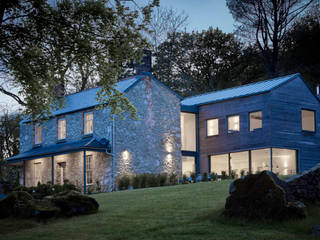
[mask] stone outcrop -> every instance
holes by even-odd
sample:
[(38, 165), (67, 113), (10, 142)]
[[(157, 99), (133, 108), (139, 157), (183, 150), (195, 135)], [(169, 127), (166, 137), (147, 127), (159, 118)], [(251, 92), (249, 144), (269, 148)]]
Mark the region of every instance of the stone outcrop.
[(305, 217), (305, 207), (304, 203), (313, 203), (320, 200), (320, 163), (313, 168), (306, 172), (300, 175), (296, 175), (285, 181), (280, 180), (274, 173), (267, 171), (263, 171), (262, 173), (258, 174), (249, 175), (244, 178), (238, 179), (231, 183), (229, 191), (230, 195), (227, 199), (226, 202), (224, 214), (231, 217), (235, 216), (248, 218), (252, 219), (257, 218), (265, 218), (281, 220), (291, 218), (301, 218)]

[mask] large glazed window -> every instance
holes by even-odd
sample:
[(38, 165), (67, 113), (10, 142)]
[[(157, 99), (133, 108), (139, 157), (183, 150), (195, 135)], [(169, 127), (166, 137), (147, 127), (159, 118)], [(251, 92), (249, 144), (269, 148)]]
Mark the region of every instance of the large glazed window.
[(266, 170), (271, 170), (270, 150), (269, 148), (268, 148), (266, 149), (252, 150), (251, 153), (251, 161), (252, 173), (255, 173), (260, 172)]
[(236, 116), (229, 116), (228, 119), (228, 131), (229, 133), (236, 132), (240, 131), (240, 116), (238, 115), (234, 115)]
[(274, 148), (273, 148), (272, 149), (272, 171), (277, 174), (282, 175), (289, 175), (296, 174), (297, 161), (296, 156), (296, 150)]
[(228, 176), (229, 172), (229, 159), (228, 154), (222, 154), (220, 155), (214, 155), (210, 156), (210, 163), (211, 167), (210, 172), (213, 172), (219, 174), (217, 175), (221, 175), (223, 170)]
[(187, 151), (196, 151), (196, 115), (191, 113), (186, 113), (182, 112), (181, 115), (181, 134), (182, 150)]
[(250, 115), (250, 131), (255, 131), (253, 130), (262, 128), (262, 111), (255, 111), (257, 112), (252, 112), (248, 115)]
[(84, 114), (84, 132), (85, 136), (87, 134), (92, 134), (93, 132), (93, 114), (92, 112), (88, 112)]
[(190, 156), (182, 156), (182, 174), (184, 174), (188, 176), (190, 176), (191, 173), (195, 173), (196, 172), (195, 163), (195, 158)]
[(315, 112), (311, 110), (301, 110), (302, 124), (302, 130), (306, 131), (310, 131), (315, 132)]
[(242, 175), (246, 175), (249, 171), (249, 152), (247, 151), (243, 151), (245, 152), (241, 152), (231, 153), (230, 156), (230, 162), (231, 170), (235, 172), (236, 176), (239, 177)]
[(66, 137), (66, 119), (64, 118), (60, 118), (62, 119), (58, 119), (58, 124), (56, 125), (58, 125), (57, 127), (58, 129), (57, 133), (58, 137), (57, 135), (58, 140), (65, 139)]
[(207, 123), (206, 128), (207, 132), (207, 136), (214, 136), (219, 134), (219, 120), (217, 119), (209, 119), (205, 122)]
[(40, 144), (42, 140), (42, 126), (40, 124), (36, 124), (35, 127), (34, 132), (35, 130), (35, 138), (34, 140), (35, 144)]

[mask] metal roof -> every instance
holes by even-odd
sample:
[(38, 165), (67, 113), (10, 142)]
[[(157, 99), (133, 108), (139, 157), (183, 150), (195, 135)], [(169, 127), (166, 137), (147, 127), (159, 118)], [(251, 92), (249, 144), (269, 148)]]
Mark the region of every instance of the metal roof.
[(258, 82), (237, 87), (216, 91), (203, 94), (195, 96), (188, 97), (181, 101), (182, 111), (185, 107), (186, 110), (191, 107), (194, 107), (202, 105), (207, 104), (223, 101), (236, 98), (242, 97), (259, 94), (267, 92), (287, 82), (301, 76), (298, 72), (297, 74), (294, 74), (281, 77), (264, 81)]
[(29, 160), (39, 158), (62, 154), (79, 151), (86, 150), (101, 151), (105, 152), (108, 147), (108, 141), (102, 138), (99, 142), (95, 137), (89, 137), (76, 141), (59, 143), (50, 145), (44, 146), (35, 147), (25, 152), (19, 154), (13, 157), (7, 159), (8, 163), (12, 163), (21, 161), (25, 160)]

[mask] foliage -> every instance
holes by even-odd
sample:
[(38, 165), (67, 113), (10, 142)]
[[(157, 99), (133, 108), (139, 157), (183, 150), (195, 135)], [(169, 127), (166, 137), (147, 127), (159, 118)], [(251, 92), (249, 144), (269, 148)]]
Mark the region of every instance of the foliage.
[(202, 175), (202, 180), (203, 182), (207, 182), (208, 180), (208, 173), (206, 172), (205, 171)]
[(127, 175), (124, 175), (120, 176), (118, 180), (118, 184), (119, 190), (125, 190), (129, 188), (130, 184), (130, 177)]
[(134, 189), (142, 188), (153, 187), (165, 186), (168, 185), (169, 179), (168, 181), (168, 177), (166, 173), (158, 174), (154, 174), (145, 173), (141, 174), (136, 174), (132, 176), (126, 175), (122, 175), (118, 178), (117, 183), (119, 190), (123, 190), (128, 189), (131, 184)]
[(174, 185), (178, 184), (178, 175), (174, 173), (171, 173), (169, 176), (169, 185)]
[(191, 177), (193, 182), (197, 182), (196, 181), (197, 174), (194, 172), (193, 171), (190, 175), (190, 177)]
[(211, 171), (210, 176), (211, 181), (215, 181), (217, 177), (217, 174), (214, 172), (212, 172)]
[(238, 28), (238, 33), (242, 35), (245, 38), (249, 38), (249, 41), (253, 39), (257, 44), (263, 56), (266, 68), (270, 76), (273, 76), (278, 74), (279, 51), (283, 43), (284, 38), (293, 22), (301, 14), (309, 7), (314, 0), (301, 0), (293, 1), (281, 0), (277, 1), (261, 0), (227, 0), (227, 5), (234, 19), (239, 23)]
[(24, 191), (29, 193), (33, 198), (37, 199), (41, 199), (47, 196), (59, 193), (73, 190), (74, 191), (79, 191), (80, 193), (80, 189), (75, 186), (68, 181), (64, 181), (64, 184), (62, 185), (52, 185), (49, 183), (45, 184), (37, 183), (39, 184), (35, 187), (31, 187), (19, 186), (14, 189), (14, 191)]
[(221, 171), (221, 179), (224, 180), (229, 178), (226, 172), (227, 171)]
[(237, 178), (237, 175), (235, 170), (231, 170), (230, 174), (230, 178), (233, 179)]
[(0, 27), (0, 64), (3, 76), (9, 86), (14, 86), (19, 90), (18, 94), (10, 91), (1, 84), (0, 92), (12, 97), (20, 104), (26, 107), (25, 112), (34, 120), (45, 118), (54, 110), (63, 105), (63, 99), (56, 100), (63, 91), (78, 91), (99, 84), (102, 88), (96, 99), (105, 107), (111, 107), (111, 114), (120, 114), (127, 110), (134, 118), (136, 110), (122, 93), (115, 89), (115, 85), (124, 68), (131, 60), (138, 61), (142, 54), (141, 49), (146, 46), (146, 41), (140, 33), (149, 21), (152, 8), (160, 3), (156, 0), (136, 10), (127, 7), (119, 0), (112, 1), (108, 0), (96, 1), (69, 0), (59, 1), (53, 6), (44, 0), (27, 0), (25, 1), (16, 1), (16, 4), (1, 4), (4, 15), (0, 16), (2, 21)]

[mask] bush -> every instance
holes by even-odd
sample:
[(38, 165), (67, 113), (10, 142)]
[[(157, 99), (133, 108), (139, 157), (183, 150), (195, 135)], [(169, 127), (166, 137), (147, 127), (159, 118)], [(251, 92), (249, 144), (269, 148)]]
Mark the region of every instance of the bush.
[(127, 175), (122, 175), (124, 176), (120, 176), (119, 179), (118, 184), (119, 190), (125, 190), (129, 188), (130, 184), (130, 177)]
[(147, 187), (156, 187), (160, 186), (159, 178), (154, 174), (147, 174)]
[(169, 183), (170, 185), (174, 185), (178, 184), (178, 178), (177, 174), (173, 173), (171, 173), (169, 177)]
[(202, 175), (202, 180), (203, 182), (207, 182), (208, 180), (208, 173), (206, 172), (205, 171)]
[(210, 175), (211, 182), (212, 181), (216, 181), (217, 179), (217, 174), (215, 172), (211, 172)]
[(226, 171), (222, 171), (221, 174), (221, 179), (223, 180), (228, 179), (228, 174), (227, 176)]
[(196, 182), (196, 178), (197, 176), (195, 172), (194, 172), (192, 173), (191, 173), (190, 177), (191, 177), (193, 182)]
[(147, 174), (142, 174), (141, 177), (140, 187), (142, 188), (146, 188), (147, 186), (147, 178), (148, 178)]
[(133, 176), (132, 183), (134, 189), (137, 189), (141, 187), (141, 183), (142, 175), (140, 174), (135, 174), (137, 175)]
[(187, 184), (188, 183), (188, 179), (187, 175), (183, 174), (183, 175), (181, 180), (182, 184)]
[(237, 175), (235, 170), (231, 170), (230, 176), (232, 180), (233, 179), (237, 178)]
[(158, 175), (160, 186), (166, 186), (167, 184), (167, 177), (168, 179), (167, 174), (163, 173), (164, 174), (160, 174)]

